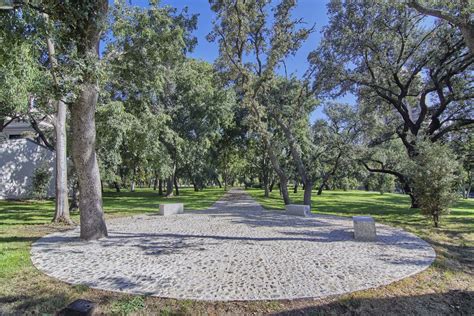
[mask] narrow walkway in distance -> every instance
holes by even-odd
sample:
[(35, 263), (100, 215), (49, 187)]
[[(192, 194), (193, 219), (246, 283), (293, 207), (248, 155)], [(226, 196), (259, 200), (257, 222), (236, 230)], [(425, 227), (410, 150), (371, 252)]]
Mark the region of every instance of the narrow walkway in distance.
[(51, 234), (35, 242), (32, 247), (32, 260), (36, 267), (51, 276), (73, 284), (83, 284), (100, 289), (173, 298), (204, 300), (262, 300), (324, 297), (384, 285), (424, 270), (431, 264), (435, 257), (433, 249), (424, 241), (399, 229), (381, 225), (377, 225), (378, 241), (371, 243), (354, 241), (352, 235), (352, 222), (350, 218), (322, 216), (307, 218), (290, 216), (278, 211), (266, 211), (243, 190), (232, 190), (206, 211), (193, 211), (171, 216), (145, 215), (111, 220), (108, 224), (110, 234), (109, 238), (87, 243), (78, 239), (78, 230)]

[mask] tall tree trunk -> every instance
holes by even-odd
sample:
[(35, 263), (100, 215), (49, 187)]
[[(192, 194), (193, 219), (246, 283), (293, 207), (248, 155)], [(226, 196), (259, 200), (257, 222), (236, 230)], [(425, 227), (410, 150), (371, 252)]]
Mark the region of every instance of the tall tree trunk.
[(113, 181), (115, 182), (113, 183), (117, 193), (121, 192), (120, 191), (120, 186), (118, 182), (117, 181)]
[(439, 226), (439, 214), (440, 213), (437, 212), (433, 213), (433, 219), (434, 225), (437, 229)]
[(280, 180), (280, 189), (284, 202), (285, 205), (291, 204), (291, 201), (289, 196), (287, 182), (288, 184), (288, 179), (280, 165), (279, 161), (274, 152), (273, 146), (270, 143), (267, 136), (264, 136), (263, 138), (270, 160), (275, 171)]
[(277, 116), (274, 116), (277, 122), (283, 131), (287, 139), (290, 146), (290, 151), (294, 162), (297, 168), (297, 170), (300, 176), (304, 186), (304, 204), (311, 206), (312, 182), (309, 174), (306, 169), (300, 153), (302, 152), (300, 147), (292, 132), (291, 131), (282, 120), (282, 119)]
[(155, 175), (153, 185), (153, 190), (156, 191), (158, 186), (158, 183), (159, 175), (157, 170), (155, 170), (155, 174), (153, 175)]
[[(86, 240), (94, 240), (108, 236), (102, 205), (102, 196), (100, 188), (100, 174), (95, 150), (96, 140), (95, 114), (98, 97), (98, 83), (95, 75), (84, 73), (76, 101), (71, 107), (72, 155), (79, 182), (79, 190), (81, 194), (79, 203), (80, 211), (80, 238)], [(107, 17), (108, 5), (108, 0), (99, 0), (94, 2), (91, 1), (87, 11), (83, 13), (81, 28), (75, 31), (73, 40), (77, 46), (77, 53), (80, 58), (87, 59), (99, 59), (99, 45), (103, 23)]]
[(160, 178), (158, 181), (158, 195), (161, 196), (163, 195), (163, 180)]
[(217, 184), (219, 188), (222, 188), (222, 185), (220, 180), (219, 179), (218, 175), (216, 175), (215, 178)]
[(177, 179), (176, 172), (174, 176), (173, 175), (173, 179), (175, 190), (175, 195), (178, 196), (179, 196), (180, 192), (179, 194), (179, 188)]
[[(53, 222), (61, 222), (69, 225), (74, 224), (70, 218), (68, 199), (67, 161), (67, 137), (66, 128), (67, 108), (65, 103), (61, 100), (54, 101), (56, 108), (56, 115), (54, 123), (56, 143), (55, 149), (56, 157), (56, 178), (55, 189), (56, 193), (55, 208), (55, 212)], [(47, 37), (46, 42), (53, 81), (56, 87), (59, 87), (59, 85), (56, 74), (58, 64), (57, 62), (54, 43), (51, 37)], [(43, 16), (48, 23), (49, 17), (44, 12)]]
[(313, 183), (311, 180), (307, 180), (304, 187), (304, 204), (307, 205), (311, 206), (312, 191), (313, 187)]
[(132, 172), (132, 176), (130, 186), (130, 190), (131, 192), (135, 192), (136, 182), (135, 180), (136, 176), (136, 168), (134, 165)]
[(267, 183), (264, 183), (264, 197), (267, 198), (269, 197), (270, 190), (269, 187), (269, 183), (265, 182)]
[(295, 180), (294, 185), (293, 192), (296, 194), (298, 191), (298, 182), (296, 181)]
[(61, 101), (57, 101), (56, 117), (55, 124), (56, 146), (56, 183), (55, 187), (56, 191), (55, 212), (53, 222), (59, 223), (74, 224), (70, 218), (68, 197), (67, 167), (66, 142), (66, 117), (67, 109), (65, 104)]
[(171, 174), (166, 180), (166, 197), (172, 197), (173, 195), (173, 185), (174, 185), (173, 181), (173, 177)]
[(95, 143), (96, 139), (95, 130), (95, 111), (98, 95), (96, 84), (85, 83), (80, 92), (77, 102), (71, 108), (72, 153), (74, 164), (78, 177), (79, 185), (79, 189), (81, 196), (79, 203), (81, 227), (80, 238), (86, 240), (92, 240), (102, 238), (108, 235), (103, 213), (100, 174), (95, 149)]

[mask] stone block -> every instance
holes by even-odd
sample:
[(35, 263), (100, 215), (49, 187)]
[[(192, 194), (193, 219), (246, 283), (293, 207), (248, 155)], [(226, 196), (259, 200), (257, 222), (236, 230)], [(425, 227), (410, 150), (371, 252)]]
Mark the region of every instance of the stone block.
[(159, 214), (162, 215), (166, 216), (169, 215), (180, 214), (184, 213), (184, 205), (181, 203), (175, 203), (173, 204), (160, 204), (159, 209)]
[(306, 216), (304, 217), (310, 216), (311, 212), (310, 207), (311, 206), (307, 205), (290, 204), (285, 206), (286, 212), (287, 214), (291, 215), (302, 216)]
[(370, 216), (353, 216), (354, 233), (354, 237), (356, 240), (365, 241), (375, 241), (376, 239), (376, 232), (375, 223), (374, 219)]

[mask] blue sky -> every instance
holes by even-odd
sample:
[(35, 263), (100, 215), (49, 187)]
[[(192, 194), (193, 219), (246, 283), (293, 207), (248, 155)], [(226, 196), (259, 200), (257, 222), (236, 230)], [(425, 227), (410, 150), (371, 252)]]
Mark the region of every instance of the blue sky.
[[(293, 12), (294, 18), (302, 18), (310, 26), (316, 24), (316, 30), (302, 46), (295, 56), (293, 56), (286, 60), (286, 64), (288, 73), (294, 73), (301, 76), (308, 68), (307, 58), (308, 54), (316, 48), (321, 38), (321, 31), (323, 26), (327, 24), (328, 20), (326, 13), (326, 8), (327, 0), (298, 0), (297, 6)], [(194, 14), (199, 14), (198, 19), (198, 26), (194, 33), (198, 41), (198, 45), (190, 55), (191, 57), (204, 60), (212, 63), (218, 56), (218, 48), (216, 43), (211, 43), (206, 40), (207, 33), (211, 32), (214, 15), (209, 6), (208, 0), (161, 0), (162, 5), (168, 5), (176, 8), (180, 10), (188, 6), (189, 13)], [(311, 114), (311, 122), (318, 118), (324, 117), (320, 107)], [(148, 0), (131, 0), (131, 5), (148, 6)], [(346, 96), (339, 101), (354, 103), (354, 96)]]

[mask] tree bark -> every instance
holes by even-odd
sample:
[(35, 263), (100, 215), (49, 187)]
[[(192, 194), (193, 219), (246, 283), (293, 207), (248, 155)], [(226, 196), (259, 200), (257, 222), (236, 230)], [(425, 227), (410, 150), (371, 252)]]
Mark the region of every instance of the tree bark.
[(319, 187), (317, 194), (317, 195), (321, 195), (324, 187), (327, 185), (327, 182), (331, 176), (332, 176), (336, 173), (339, 163), (341, 155), (342, 157), (342, 152), (339, 152), (334, 165), (331, 171), (328, 173), (324, 175), (322, 183)]
[(160, 178), (158, 181), (158, 195), (161, 196), (163, 195), (163, 180)]
[(319, 187), (317, 193), (318, 197), (319, 196), (321, 195), (325, 184), (324, 179), (323, 182)]
[(269, 185), (268, 183), (264, 183), (264, 197), (267, 198), (269, 197), (270, 189), (269, 190)]
[(166, 184), (166, 197), (172, 197), (173, 195), (173, 184), (174, 186), (173, 180), (173, 176), (169, 176), (167, 179)]
[(57, 101), (56, 117), (55, 124), (56, 146), (56, 183), (55, 187), (56, 191), (55, 210), (55, 214), (52, 222), (60, 223), (64, 223), (69, 225), (74, 224), (70, 218), (68, 197), (67, 167), (66, 142), (66, 117), (67, 109), (65, 104), (61, 101)]
[(69, 208), (70, 213), (71, 212), (79, 210), (79, 197), (78, 182), (76, 181), (74, 181), (72, 186), (71, 201)]
[(272, 147), (267, 138), (268, 137), (264, 137), (265, 146), (266, 146), (269, 157), (273, 167), (278, 176), (280, 180), (280, 189), (284, 202), (285, 205), (291, 204), (291, 201), (289, 196), (287, 182), (288, 184), (288, 179), (280, 165)]
[(86, 240), (93, 240), (105, 237), (108, 235), (103, 213), (100, 174), (95, 149), (95, 143), (96, 139), (95, 130), (95, 111), (98, 95), (96, 84), (85, 83), (79, 95), (78, 99), (71, 108), (72, 148), (72, 154), (79, 182), (79, 189), (81, 196), (79, 203), (81, 227), (80, 238)]
[[(64, 223), (69, 225), (74, 224), (70, 218), (68, 198), (67, 161), (67, 137), (66, 128), (67, 108), (65, 103), (61, 100), (55, 100), (56, 114), (54, 125), (56, 144), (55, 148), (56, 158), (56, 174), (55, 189), (56, 193), (55, 206), (55, 213), (52, 221), (58, 223)], [(51, 37), (47, 36), (46, 40), (49, 62), (50, 62), (51, 72), (55, 86), (59, 88), (59, 84), (56, 75), (58, 63), (57, 62), (54, 43)], [(32, 125), (39, 133), (46, 145), (50, 147), (43, 133), (39, 130), (39, 126), (36, 125), (36, 121), (31, 117), (34, 123)], [(48, 14), (42, 14), (46, 21), (48, 21)]]
[(301, 149), (297, 141), (294, 136), (289, 127), (287, 127), (282, 120), (282, 119), (277, 116), (275, 116), (276, 121), (283, 131), (288, 140), (290, 151), (304, 186), (304, 204), (311, 206), (312, 182), (301, 157)]
[(294, 185), (293, 192), (296, 194), (298, 191), (298, 182), (296, 181), (295, 180)]
[(304, 203), (305, 205), (309, 205), (311, 208), (311, 201), (312, 195), (313, 183), (311, 180), (307, 180), (306, 184), (305, 182), (304, 193)]
[[(108, 236), (102, 205), (102, 199), (99, 168), (95, 151), (96, 141), (95, 110), (98, 98), (98, 85), (97, 78), (93, 75), (84, 73), (76, 101), (71, 107), (72, 155), (79, 182), (79, 190), (81, 194), (79, 203), (80, 211), (80, 238), (86, 240), (94, 240)], [(94, 2), (90, 2), (91, 6), (88, 12), (83, 13), (81, 28), (75, 31), (73, 40), (76, 44), (79, 57), (86, 59), (99, 59), (99, 46), (102, 28), (102, 22), (107, 18), (108, 0), (101, 0)]]
[(120, 191), (120, 186), (117, 181), (113, 181), (115, 182), (113, 183), (117, 193), (121, 192)]
[(175, 195), (178, 196), (179, 196), (180, 192), (179, 193), (179, 188), (176, 173), (173, 177), (173, 179), (175, 190)]
[(158, 178), (156, 175), (153, 181), (153, 190), (156, 191), (158, 187)]
[(437, 212), (433, 213), (433, 217), (434, 227), (438, 228), (439, 226), (439, 214), (440, 213)]
[(219, 188), (222, 188), (222, 185), (218, 177), (218, 175), (216, 175), (215, 178), (217, 184)]

